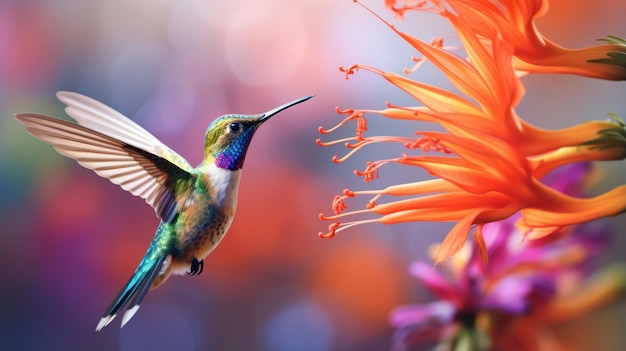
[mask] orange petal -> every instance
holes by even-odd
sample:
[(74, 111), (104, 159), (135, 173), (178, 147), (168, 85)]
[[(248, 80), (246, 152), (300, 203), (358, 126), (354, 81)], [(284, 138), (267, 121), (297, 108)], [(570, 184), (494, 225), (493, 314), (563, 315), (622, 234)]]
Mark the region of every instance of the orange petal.
[(447, 90), (434, 86), (418, 82), (390, 72), (384, 72), (383, 75), (388, 81), (397, 86), (421, 102), (426, 106), (437, 112), (461, 112), (478, 115), (483, 113), (478, 107), (467, 100)]
[(418, 166), (424, 168), (431, 174), (446, 180), (451, 183), (468, 192), (476, 194), (485, 193), (491, 191), (500, 191), (505, 192), (510, 188), (510, 184), (503, 184), (496, 175), (492, 174), (487, 170), (481, 169), (477, 166), (462, 159), (446, 157), (413, 157), (400, 160), (400, 163)]
[[(622, 185), (594, 198), (586, 199), (575, 198), (559, 193), (552, 189), (547, 187), (543, 187), (544, 193), (543, 198), (549, 201), (538, 203), (535, 207), (527, 208), (522, 210), (522, 219), (526, 227), (543, 227), (566, 226), (585, 222), (604, 217), (616, 215), (626, 211), (626, 185)], [(549, 208), (541, 208), (542, 205)]]
[(467, 240), (471, 226), (474, 222), (476, 218), (480, 213), (480, 211), (473, 211), (457, 223), (447, 235), (437, 253), (435, 260), (435, 265), (439, 264), (447, 260), (451, 256), (461, 249)]
[(482, 232), (483, 225), (479, 225), (476, 230), (474, 234), (474, 242), (478, 250), (479, 256), (481, 259), (483, 263), (487, 264), (488, 262), (488, 253), (487, 248)]
[(458, 187), (443, 179), (431, 179), (428, 180), (410, 183), (406, 183), (390, 186), (382, 190), (374, 191), (354, 192), (357, 194), (366, 194), (387, 195), (396, 196), (413, 195), (443, 192), (455, 192), (460, 190)]

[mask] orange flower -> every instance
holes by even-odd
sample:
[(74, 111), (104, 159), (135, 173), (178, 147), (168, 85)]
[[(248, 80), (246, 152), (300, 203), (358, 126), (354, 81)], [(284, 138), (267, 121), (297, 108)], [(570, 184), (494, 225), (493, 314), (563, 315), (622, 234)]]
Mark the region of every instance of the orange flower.
[(534, 19), (539, 18), (548, 11), (548, 0), (473, 0), (421, 1), (404, 0), (401, 6), (397, 5), (395, 0), (386, 0), (386, 5), (397, 15), (402, 17), (406, 11), (413, 10), (436, 12), (452, 21), (461, 21), (473, 31), (488, 46), (493, 44), (492, 39), (497, 33), (506, 41), (514, 46), (514, 64), (516, 69), (526, 72), (566, 73), (611, 80), (626, 80), (626, 41), (613, 35), (601, 40), (606, 44), (577, 49), (567, 49), (551, 41), (542, 35), (535, 26)]
[[(319, 129), (325, 135), (350, 121), (357, 120), (357, 131), (354, 137), (327, 142), (317, 141), (322, 146), (344, 143), (351, 151), (342, 158), (334, 157), (334, 162), (340, 163), (367, 145), (380, 142), (403, 143), (408, 152), (395, 158), (370, 162), (363, 172), (355, 172), (369, 181), (376, 179), (381, 166), (390, 163), (421, 167), (438, 179), (396, 185), (377, 190), (354, 191), (346, 190), (333, 201), (334, 216), (319, 215), (322, 219), (332, 221), (328, 233), (319, 233), (323, 237), (331, 237), (336, 233), (350, 227), (371, 222), (392, 223), (419, 221), (451, 221), (457, 223), (446, 237), (436, 258), (436, 263), (442, 262), (461, 248), (466, 241), (472, 226), (500, 220), (522, 210), (520, 224), (528, 238), (537, 238), (551, 234), (566, 226), (620, 213), (626, 209), (626, 186), (621, 186), (595, 198), (587, 199), (576, 198), (563, 194), (540, 182), (542, 177), (555, 168), (574, 161), (617, 159), (626, 158), (626, 131), (622, 122), (596, 121), (560, 130), (550, 131), (533, 126), (519, 118), (513, 109), (525, 93), (512, 65), (514, 46), (498, 35), (490, 38), (492, 45), (484, 46), (479, 35), (466, 23), (450, 16), (470, 58), (466, 59), (449, 52), (441, 45), (428, 44), (385, 23), (441, 70), (465, 97), (447, 90), (363, 65), (356, 65), (344, 70), (347, 77), (360, 69), (374, 72), (410, 95), (424, 105), (419, 107), (395, 107), (390, 105), (385, 110), (337, 110), (349, 116), (337, 126), (329, 130)], [(405, 138), (390, 136), (365, 136), (367, 113), (394, 119), (434, 122), (442, 126), (447, 132), (417, 132), (417, 138)], [(347, 199), (359, 195), (374, 195), (365, 209), (345, 212)], [(401, 200), (378, 203), (382, 196), (410, 196)], [(360, 215), (376, 215), (371, 218), (341, 222), (346, 218)], [(409, 154), (413, 149), (422, 149), (423, 154)], [(482, 240), (478, 229), (475, 236), (478, 243)], [(451, 155), (427, 155), (434, 151)]]

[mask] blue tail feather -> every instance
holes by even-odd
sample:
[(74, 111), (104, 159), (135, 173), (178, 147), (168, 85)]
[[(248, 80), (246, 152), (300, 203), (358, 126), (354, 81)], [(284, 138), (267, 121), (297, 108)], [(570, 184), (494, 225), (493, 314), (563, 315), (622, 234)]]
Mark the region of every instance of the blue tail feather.
[[(164, 255), (152, 255), (149, 249), (149, 251), (139, 265), (133, 275), (107, 309), (97, 326), (96, 331), (100, 330), (110, 323), (124, 307), (128, 304), (127, 311), (122, 322), (122, 326), (130, 319), (149, 290), (153, 282), (161, 268), (165, 259)], [(132, 297), (131, 303), (129, 303)]]

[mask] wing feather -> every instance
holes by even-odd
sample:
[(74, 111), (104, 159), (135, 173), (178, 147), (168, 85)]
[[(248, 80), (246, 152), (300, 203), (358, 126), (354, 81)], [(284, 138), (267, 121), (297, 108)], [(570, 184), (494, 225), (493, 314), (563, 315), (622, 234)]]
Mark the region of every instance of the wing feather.
[(77, 161), (83, 166), (93, 170), (99, 175), (108, 179), (131, 193), (144, 199), (154, 208), (157, 214), (163, 221), (168, 222), (174, 217), (176, 205), (172, 191), (177, 181), (190, 181), (194, 176), (177, 165), (163, 158), (135, 145), (131, 145), (124, 141), (91, 129), (87, 126), (75, 124), (44, 115), (32, 114), (19, 114), (15, 117), (24, 125), (29, 133), (41, 140), (50, 143), (60, 153)]
[(57, 98), (67, 105), (65, 110), (67, 114), (75, 119), (80, 125), (109, 136), (128, 144), (144, 150), (161, 157), (176, 165), (187, 172), (191, 172), (193, 168), (186, 160), (132, 120), (110, 107), (100, 102), (86, 96), (77, 93), (61, 91), (57, 93)]

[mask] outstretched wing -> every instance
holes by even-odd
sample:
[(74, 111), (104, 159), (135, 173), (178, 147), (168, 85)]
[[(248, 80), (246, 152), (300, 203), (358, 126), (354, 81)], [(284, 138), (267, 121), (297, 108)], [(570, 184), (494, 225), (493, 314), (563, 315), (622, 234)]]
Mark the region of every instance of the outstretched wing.
[[(40, 140), (50, 143), (59, 153), (76, 160), (83, 166), (93, 170), (101, 176), (109, 179), (131, 193), (144, 199), (154, 208), (158, 216), (165, 222), (170, 222), (175, 216), (177, 209), (177, 204), (174, 197), (175, 188), (182, 182), (190, 182), (195, 177), (189, 172), (191, 166), (184, 168), (151, 151), (150, 138), (138, 138), (141, 133), (135, 134), (130, 131), (124, 134), (124, 141), (119, 139), (91, 129), (85, 126), (75, 124), (44, 115), (32, 114), (19, 114), (15, 117), (25, 126), (28, 132)], [(131, 135), (137, 135), (137, 140), (130, 140)], [(97, 122), (102, 124), (102, 129), (107, 128), (103, 122)]]
[(100, 102), (86, 96), (72, 92), (61, 91), (57, 93), (57, 98), (68, 106), (65, 110), (67, 114), (75, 119), (79, 124), (83, 126), (144, 150), (161, 157), (174, 164), (183, 170), (191, 172), (193, 168), (186, 160), (155, 137), (150, 133), (130, 119), (112, 108)]

